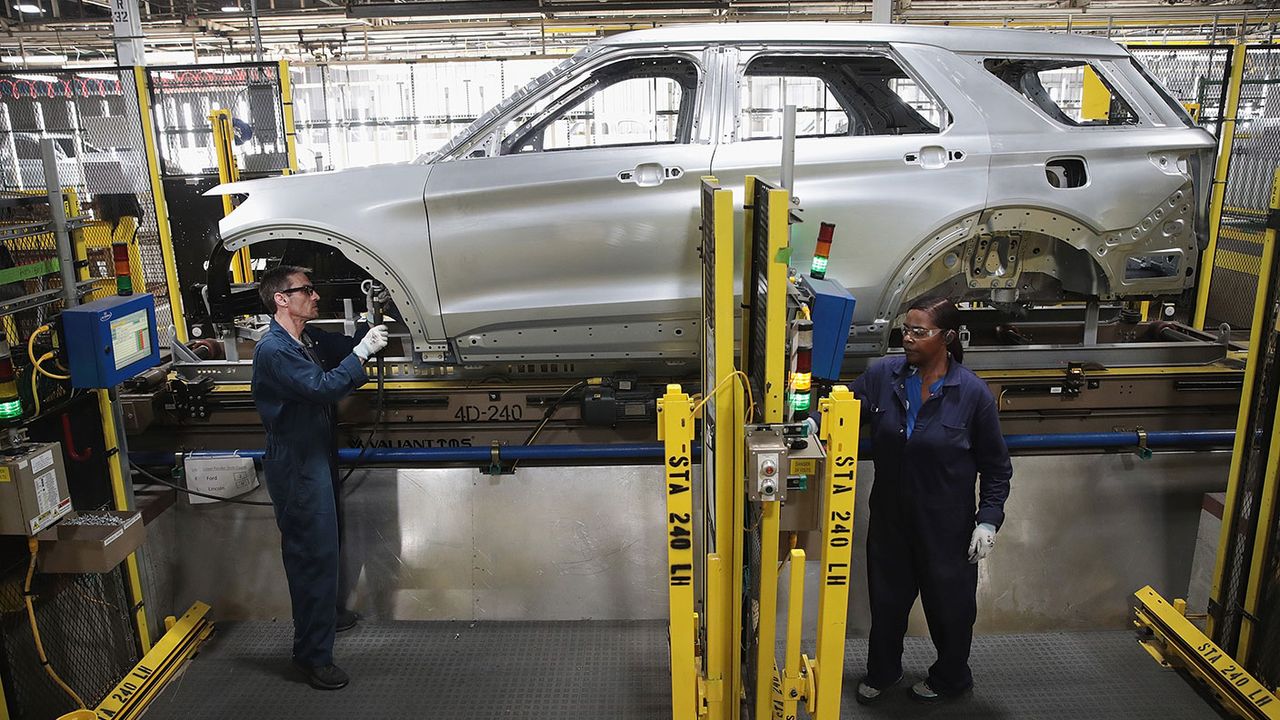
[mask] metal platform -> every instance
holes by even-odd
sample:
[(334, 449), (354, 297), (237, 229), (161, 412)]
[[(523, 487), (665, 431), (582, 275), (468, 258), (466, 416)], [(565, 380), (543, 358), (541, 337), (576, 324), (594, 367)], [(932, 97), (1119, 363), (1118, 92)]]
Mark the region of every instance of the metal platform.
[[(669, 682), (665, 622), (484, 622), (367, 622), (337, 638), (337, 660), (353, 677), (350, 687), (334, 693), (309, 688), (288, 660), (290, 629), (288, 622), (224, 623), (183, 674), (171, 683), (145, 714), (148, 720), (222, 718), (384, 718), (413, 717), (551, 720), (565, 718), (668, 718)], [(928, 717), (932, 719), (973, 718), (1170, 720), (1219, 717), (1178, 674), (1158, 667), (1126, 631), (979, 636), (975, 638), (972, 663), (976, 686), (971, 697), (923, 709), (906, 697), (905, 685), (923, 675), (934, 656), (928, 638), (907, 638), (905, 663), (907, 680), (880, 703), (867, 709), (854, 703), (853, 694), (865, 662), (866, 640), (852, 638), (848, 644), (842, 718)]]

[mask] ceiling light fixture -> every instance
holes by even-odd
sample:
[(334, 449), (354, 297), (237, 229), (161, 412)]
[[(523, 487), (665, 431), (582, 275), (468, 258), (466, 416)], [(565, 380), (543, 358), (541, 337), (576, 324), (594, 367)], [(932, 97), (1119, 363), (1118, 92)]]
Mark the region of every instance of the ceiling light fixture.
[(0, 57), (0, 62), (8, 64), (31, 65), (58, 65), (65, 64), (68, 60), (67, 55), (33, 55), (29, 56), (6, 56)]
[(13, 6), (14, 9), (21, 13), (28, 14), (42, 14), (42, 10), (40, 6), (28, 3), (20, 3)]
[(226, 13), (234, 13), (242, 11), (238, 4), (226, 4), (221, 7), (220, 10)]

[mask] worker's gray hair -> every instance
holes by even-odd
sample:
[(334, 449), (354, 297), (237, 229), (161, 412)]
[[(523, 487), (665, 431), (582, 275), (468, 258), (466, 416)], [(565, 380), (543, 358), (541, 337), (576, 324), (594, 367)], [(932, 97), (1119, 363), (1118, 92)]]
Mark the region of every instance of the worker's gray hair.
[(290, 276), (300, 273), (305, 275), (311, 272), (311, 268), (282, 264), (268, 270), (261, 275), (258, 282), (258, 290), (261, 301), (268, 313), (274, 315), (277, 309), (274, 298), (275, 294), (289, 288), (290, 284)]

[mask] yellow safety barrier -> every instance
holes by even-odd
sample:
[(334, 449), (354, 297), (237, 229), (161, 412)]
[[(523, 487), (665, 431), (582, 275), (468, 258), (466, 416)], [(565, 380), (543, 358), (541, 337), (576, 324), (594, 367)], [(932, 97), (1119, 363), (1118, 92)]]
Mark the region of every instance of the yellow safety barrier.
[(674, 383), (658, 401), (659, 438), (664, 444), (664, 464), (666, 476), (667, 506), (668, 586), (670, 614), (669, 636), (671, 665), (672, 714), (673, 720), (692, 720), (698, 716), (697, 689), (698, 670), (695, 657), (696, 629), (694, 598), (693, 506), (692, 497), (692, 446), (694, 423), (689, 397)]

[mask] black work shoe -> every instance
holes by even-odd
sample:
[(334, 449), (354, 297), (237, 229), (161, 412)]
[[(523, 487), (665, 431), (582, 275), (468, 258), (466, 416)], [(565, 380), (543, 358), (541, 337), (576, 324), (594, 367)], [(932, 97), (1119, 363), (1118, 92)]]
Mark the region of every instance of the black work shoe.
[(356, 627), (360, 618), (359, 614), (350, 610), (342, 610), (337, 613), (335, 628), (336, 632), (343, 632)]
[(315, 667), (301, 667), (309, 684), (316, 689), (327, 690), (337, 690), (346, 686), (349, 682), (349, 676), (334, 664)]
[(876, 688), (871, 686), (866, 683), (866, 677), (862, 678), (858, 683), (855, 697), (858, 703), (864, 705), (870, 705), (884, 698), (886, 690), (901, 681), (902, 677), (900, 674), (899, 678), (889, 685), (883, 688)]

